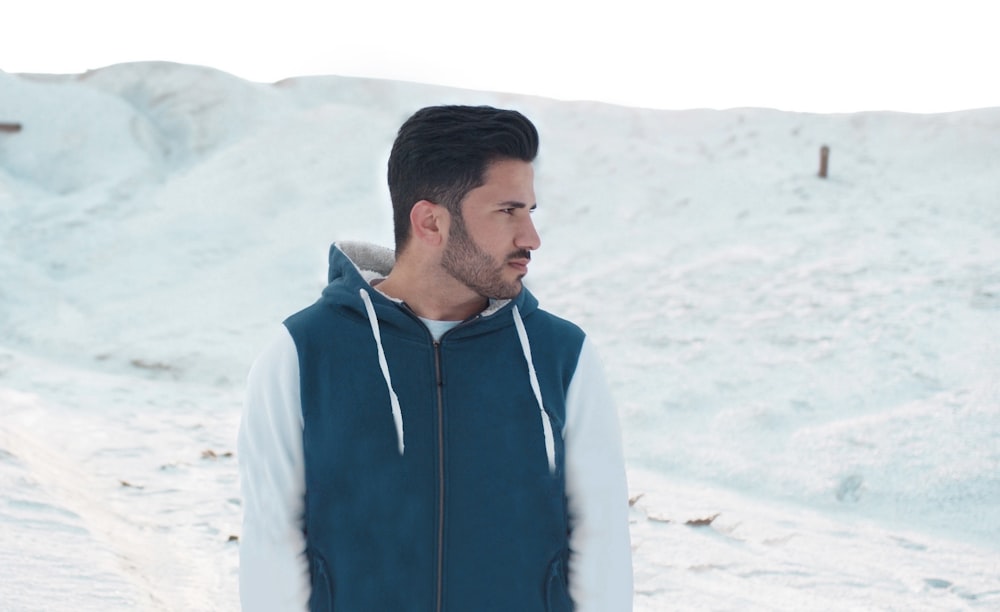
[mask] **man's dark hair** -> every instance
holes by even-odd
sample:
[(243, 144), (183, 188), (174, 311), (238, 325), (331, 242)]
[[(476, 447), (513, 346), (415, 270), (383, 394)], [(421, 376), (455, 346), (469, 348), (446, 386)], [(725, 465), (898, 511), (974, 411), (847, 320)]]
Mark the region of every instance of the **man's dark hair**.
[(409, 215), (414, 204), (422, 199), (444, 206), (453, 215), (461, 215), (461, 202), (469, 191), (484, 184), (487, 167), (494, 161), (510, 159), (532, 162), (537, 155), (538, 133), (532, 122), (519, 112), (484, 106), (437, 106), (420, 109), (400, 127), (388, 161), (388, 183), (393, 209), (396, 255), (402, 252), (410, 233)]

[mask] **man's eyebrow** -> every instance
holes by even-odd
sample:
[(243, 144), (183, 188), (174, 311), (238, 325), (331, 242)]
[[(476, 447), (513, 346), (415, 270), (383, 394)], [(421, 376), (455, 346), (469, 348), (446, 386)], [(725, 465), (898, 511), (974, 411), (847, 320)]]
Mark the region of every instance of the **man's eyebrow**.
[(526, 204), (522, 202), (518, 201), (505, 201), (497, 203), (497, 207), (512, 208), (519, 208), (517, 209), (529, 208), (530, 210), (534, 210), (538, 208), (537, 203), (530, 205), (530, 207)]

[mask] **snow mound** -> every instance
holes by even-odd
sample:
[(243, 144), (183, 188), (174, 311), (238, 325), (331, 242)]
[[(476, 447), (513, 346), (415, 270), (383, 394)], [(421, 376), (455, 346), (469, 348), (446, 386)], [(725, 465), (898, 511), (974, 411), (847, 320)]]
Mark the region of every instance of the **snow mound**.
[[(1000, 327), (1000, 179), (1000, 108), (930, 116), (881, 113), (810, 115), (760, 109), (653, 111), (364, 79), (310, 76), (261, 86), (212, 69), (165, 63), (136, 63), (62, 77), (0, 75), (0, 120), (21, 122), (21, 132), (0, 134), (0, 599), (27, 610), (39, 596), (51, 610), (234, 609), (239, 510), (234, 444), (245, 372), (282, 318), (316, 300), (325, 282), (327, 248), (335, 240), (393, 241), (384, 164), (398, 124), (420, 106), (443, 103), (490, 104), (524, 110), (542, 132), (536, 180), (542, 241), (527, 281), (545, 308), (580, 323), (599, 347), (620, 408), (632, 489), (637, 608), (995, 608), (1000, 592), (996, 571), (1000, 517)], [(831, 147), (829, 179), (816, 177), (821, 145)], [(93, 587), (88, 598), (75, 598), (83, 582)]]

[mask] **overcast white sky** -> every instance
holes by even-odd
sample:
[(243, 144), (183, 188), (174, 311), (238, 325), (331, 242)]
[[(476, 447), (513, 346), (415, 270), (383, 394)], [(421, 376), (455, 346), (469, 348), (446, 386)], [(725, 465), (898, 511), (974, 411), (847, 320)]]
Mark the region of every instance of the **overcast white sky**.
[(900, 1), (894, 0), (705, 0), (663, 1), (615, 0), (592, 4), (584, 0), (509, 0), (486, 2), (471, 0), (284, 0), (271, 2), (219, 0), (21, 0), (0, 7), (0, 71), (74, 73), (126, 61), (163, 60), (211, 66), (250, 80), (266, 82), (307, 74), (367, 76), (572, 99), (590, 99), (635, 106), (674, 108), (759, 106), (807, 112), (848, 112), (866, 110), (937, 112), (1000, 105), (1000, 78), (996, 77), (1000, 55), (1000, 2), (993, 0)]

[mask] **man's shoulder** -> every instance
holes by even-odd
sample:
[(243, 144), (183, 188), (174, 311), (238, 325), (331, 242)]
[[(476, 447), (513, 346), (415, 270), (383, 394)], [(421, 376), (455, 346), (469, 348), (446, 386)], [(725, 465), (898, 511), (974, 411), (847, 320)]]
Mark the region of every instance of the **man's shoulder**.
[(293, 326), (307, 325), (325, 316), (323, 311), (328, 310), (328, 306), (324, 304), (321, 299), (307, 306), (288, 316), (283, 322), (286, 327)]
[(525, 320), (526, 327), (533, 342), (538, 340), (557, 343), (563, 345), (573, 345), (578, 351), (586, 336), (585, 331), (577, 324), (567, 319), (540, 308), (532, 312)]
[(557, 334), (564, 338), (578, 338), (581, 343), (586, 334), (579, 325), (569, 320), (542, 308), (538, 300), (526, 287), (515, 301), (524, 322), (529, 332)]
[(585, 335), (585, 333), (579, 325), (568, 319), (539, 307), (531, 312), (530, 318), (534, 319), (537, 318), (537, 323), (544, 324), (563, 331)]
[(334, 332), (338, 330), (343, 321), (343, 317), (338, 315), (338, 311), (343, 310), (328, 301), (321, 298), (312, 304), (303, 308), (286, 318), (282, 323), (300, 348), (309, 343), (308, 339)]
[(533, 366), (538, 371), (538, 378), (543, 387), (543, 397), (547, 392), (551, 394), (555, 389), (559, 393), (565, 393), (574, 377), (585, 345), (586, 335), (582, 328), (572, 321), (542, 309), (535, 309), (524, 317), (524, 324), (532, 355)]

